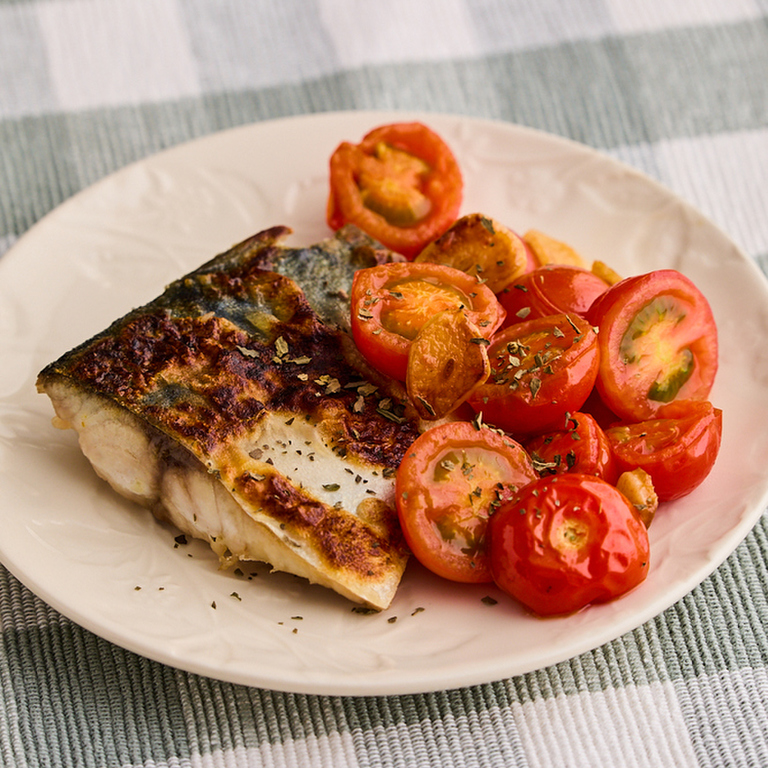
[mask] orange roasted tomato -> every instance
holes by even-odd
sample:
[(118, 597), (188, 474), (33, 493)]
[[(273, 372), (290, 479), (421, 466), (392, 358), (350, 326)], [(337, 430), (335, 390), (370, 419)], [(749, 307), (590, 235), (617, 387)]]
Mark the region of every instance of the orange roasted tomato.
[(613, 484), (617, 479), (616, 463), (607, 436), (594, 417), (587, 413), (577, 412), (567, 414), (562, 429), (538, 435), (525, 442), (524, 446), (530, 455), (538, 472), (543, 476), (568, 472), (595, 475)]
[(620, 423), (607, 428), (606, 433), (620, 472), (641, 468), (649, 474), (660, 501), (669, 501), (686, 495), (699, 486), (709, 474), (719, 453), (722, 430), (722, 412), (707, 401), (684, 401), (673, 403), (659, 410), (655, 418), (636, 423)]
[(467, 400), (477, 412), (482, 413), (484, 421), (517, 435), (527, 435), (559, 428), (564, 422), (566, 413), (578, 411), (591, 392), (597, 373), (599, 360), (596, 332), (589, 323), (577, 315), (560, 314), (518, 323), (502, 330), (495, 335), (488, 350), (491, 372), (488, 381), (475, 389)]
[(550, 264), (520, 275), (502, 290), (497, 296), (507, 312), (506, 324), (562, 313), (574, 313), (584, 317), (596, 298), (609, 289), (609, 284), (599, 276), (584, 268), (571, 265), (560, 265)]
[(491, 569), (494, 580), (500, 588), (538, 615), (548, 616), (572, 613), (592, 603), (605, 602), (626, 593), (646, 579), (649, 568), (649, 542), (646, 529), (632, 505), (615, 487), (597, 477), (578, 474), (562, 474), (544, 478), (526, 486), (490, 518), (488, 529)]
[(460, 421), (441, 424), (423, 433), (408, 450), (399, 467), (396, 477), (396, 503), (402, 529), (410, 549), (423, 565), (442, 577), (459, 582), (478, 583), (491, 581), (486, 540), (487, 521), (490, 513), (537, 476), (524, 449), (511, 439), (486, 428), (477, 428), (473, 423)]
[(354, 224), (387, 247), (411, 259), (447, 229), (458, 216), (463, 194), (463, 181), (459, 166), (449, 147), (438, 134), (420, 122), (382, 125), (366, 134), (358, 145), (343, 141), (330, 157), (330, 191), (327, 210), (327, 222), (334, 231), (347, 223)]
[(481, 339), (488, 339), (503, 321), (504, 311), (491, 290), (466, 273), (448, 266), (429, 263), (405, 263), (386, 264), (356, 271), (351, 290), (351, 327), (354, 340), (359, 350), (372, 366), (382, 373), (402, 381), (406, 379), (410, 345), (426, 321), (442, 310), (463, 308), (468, 318), (480, 331)]
[(588, 313), (589, 321), (599, 327), (600, 365), (596, 386), (605, 405), (625, 421), (639, 421), (651, 418), (665, 405), (677, 400), (707, 400), (718, 368), (718, 336), (714, 318), (707, 300), (689, 279), (676, 270), (664, 269), (625, 279), (615, 284), (595, 301)]

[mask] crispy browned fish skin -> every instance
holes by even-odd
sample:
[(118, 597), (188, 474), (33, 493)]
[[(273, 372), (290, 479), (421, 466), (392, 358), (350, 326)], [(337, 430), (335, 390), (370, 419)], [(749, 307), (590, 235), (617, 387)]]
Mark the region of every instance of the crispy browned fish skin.
[[(289, 249), (279, 244), (290, 231), (280, 226), (254, 236), (170, 285), (158, 299), (130, 313), (41, 371), (38, 389), (49, 394), (65, 424), (79, 429), (72, 394), (91, 396), (134, 414), (154, 452), (154, 461), (169, 461), (180, 445), (220, 482), (250, 518), (268, 531), (268, 553), (285, 546), (286, 561), (274, 564), (329, 586), (352, 599), (381, 609), (390, 603), (407, 558), (391, 498), (381, 498), (381, 487), (351, 510), (323, 498), (260, 458), (264, 426), (269, 417), (307, 428), (338, 457), (338, 472), (368, 478), (392, 476), (404, 452), (417, 435), (417, 425), (396, 402), (382, 409), (380, 397), (360, 388), (361, 374), (345, 359), (346, 337), (334, 324), (344, 324), (348, 313), (345, 297), (354, 269), (387, 259), (388, 255), (355, 229), (307, 249)], [(239, 542), (235, 548), (165, 508), (160, 498), (137, 498), (159, 517), (171, 519), (187, 533), (207, 538), (223, 559), (263, 559)], [(297, 275), (306, 293), (278, 270)], [(129, 481), (117, 489), (131, 497)], [(333, 476), (322, 487), (333, 489)]]

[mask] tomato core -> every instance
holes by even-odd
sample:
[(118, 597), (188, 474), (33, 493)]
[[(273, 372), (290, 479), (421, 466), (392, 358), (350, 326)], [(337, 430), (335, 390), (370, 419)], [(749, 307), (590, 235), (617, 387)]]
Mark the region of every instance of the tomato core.
[(553, 546), (562, 553), (566, 554), (572, 551), (581, 551), (589, 540), (589, 528), (580, 520), (573, 518), (565, 518), (557, 528), (552, 541)]

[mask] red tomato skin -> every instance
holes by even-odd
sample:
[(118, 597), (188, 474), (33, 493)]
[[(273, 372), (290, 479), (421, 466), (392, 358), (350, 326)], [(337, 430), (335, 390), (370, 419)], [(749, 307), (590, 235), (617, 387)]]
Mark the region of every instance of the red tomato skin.
[[(477, 429), (471, 422), (449, 422), (429, 429), (418, 438), (406, 453), (397, 471), (395, 485), (396, 505), (404, 536), (412, 552), (425, 567), (443, 578), (462, 583), (483, 583), (492, 581), (486, 541), (488, 510), (510, 498), (519, 487), (535, 480), (537, 476), (525, 450), (512, 439), (487, 429)], [(442, 482), (435, 479), (445, 458), (463, 451), (475, 456), (486, 456), (492, 469), (485, 479), (463, 474), (460, 467), (453, 471), (460, 473), (461, 480), (457, 482), (448, 478)], [(452, 542), (444, 539), (439, 526), (444, 519), (449, 528), (453, 521), (465, 521), (480, 544), (472, 555), (461, 551), (457, 537)], [(486, 508), (480, 499), (476, 508), (469, 508), (469, 498), (477, 483), (494, 503)]]
[(504, 327), (518, 322), (561, 313), (572, 313), (584, 317), (596, 298), (609, 289), (609, 284), (589, 270), (580, 267), (568, 265), (545, 265), (520, 276), (498, 294), (499, 300), (507, 312)]
[[(678, 335), (680, 348), (690, 350), (694, 358), (693, 373), (675, 395), (674, 400), (707, 400), (717, 372), (718, 341), (715, 320), (708, 302), (691, 280), (676, 270), (666, 269), (627, 278), (612, 286), (593, 303), (587, 314), (587, 319), (599, 328), (600, 366), (596, 384), (600, 396), (608, 408), (625, 421), (639, 421), (652, 418), (667, 402), (650, 398), (649, 390), (652, 383), (638, 366), (626, 361), (621, 352), (622, 342), (632, 322), (643, 309), (656, 299), (666, 297), (682, 306), (682, 318), (673, 332)], [(652, 362), (656, 364), (651, 370), (665, 371), (672, 364), (660, 353)]]
[[(586, 400), (594, 386), (599, 364), (598, 344), (594, 330), (588, 322), (578, 316), (554, 315), (511, 325), (495, 334), (488, 349), (492, 372), (488, 381), (475, 389), (467, 400), (476, 412), (483, 413), (483, 420), (521, 437), (557, 428), (563, 424), (566, 413), (578, 411)], [(541, 374), (539, 389), (533, 394), (526, 377), (520, 380), (521, 386), (512, 389), (502, 375), (506, 348), (510, 342), (523, 341), (557, 327), (563, 336), (549, 339), (557, 346), (564, 345), (567, 351), (551, 365), (552, 372)]]
[[(491, 290), (466, 273), (448, 266), (424, 262), (418, 263), (407, 262), (386, 264), (359, 270), (354, 275), (351, 291), (351, 329), (353, 338), (359, 350), (371, 365), (383, 374), (402, 381), (406, 379), (408, 359), (411, 340), (382, 326), (381, 314), (395, 300), (388, 296), (387, 286), (395, 284), (400, 280), (421, 279), (434, 284), (442, 284), (456, 288), (465, 298), (467, 315), (477, 326), (484, 338), (489, 338), (499, 328), (504, 318), (504, 311)], [(371, 299), (379, 297), (378, 301), (371, 305)]]
[(645, 580), (648, 572), (650, 551), (647, 531), (629, 501), (610, 484), (597, 477), (577, 474), (564, 474), (541, 479), (524, 487), (511, 501), (503, 505), (491, 518), (488, 529), (492, 575), (497, 585), (535, 614), (548, 617), (571, 614), (593, 603), (605, 602), (626, 593)]
[[(660, 501), (669, 501), (680, 498), (690, 493), (702, 483), (711, 472), (719, 452), (722, 433), (722, 411), (708, 402), (691, 401), (672, 404), (661, 410), (655, 419), (630, 424), (622, 423), (605, 430), (620, 473), (640, 467), (650, 475), (656, 492)], [(654, 449), (654, 441), (661, 441), (660, 445)]]
[[(417, 122), (382, 125), (368, 132), (358, 145), (343, 141), (333, 153), (329, 162), (330, 189), (326, 215), (328, 225), (335, 230), (347, 223), (352, 223), (392, 250), (412, 259), (429, 243), (448, 229), (458, 216), (463, 194), (463, 179), (457, 160), (444, 140), (427, 126)], [(384, 143), (405, 151), (427, 162), (431, 169), (423, 181), (423, 191), (431, 204), (431, 209), (423, 219), (409, 226), (400, 226), (390, 223), (382, 216), (365, 206), (357, 182), (357, 176), (362, 156), (374, 154), (378, 143)]]
[(523, 445), (535, 461), (535, 466), (540, 462), (556, 466), (539, 468), (539, 473), (543, 476), (568, 472), (598, 476), (614, 485), (618, 477), (616, 462), (607, 436), (596, 420), (589, 413), (577, 412), (567, 415), (565, 429), (538, 435), (526, 441)]

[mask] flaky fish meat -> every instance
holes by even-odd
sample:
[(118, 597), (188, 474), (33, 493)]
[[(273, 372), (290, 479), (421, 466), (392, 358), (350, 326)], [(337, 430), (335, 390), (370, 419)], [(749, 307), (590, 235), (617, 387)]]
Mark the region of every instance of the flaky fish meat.
[(348, 334), (349, 306), (347, 295), (355, 269), (397, 258), (351, 226), (327, 240), (303, 249), (282, 245), (291, 230), (277, 226), (256, 235), (169, 285), (158, 298), (115, 321), (111, 326), (42, 369), (37, 389), (50, 397), (55, 412), (54, 426), (76, 430), (80, 447), (98, 475), (119, 492), (190, 536), (207, 541), (225, 567), (241, 561), (261, 561), (332, 589), (355, 602), (378, 610), (388, 607), (396, 591), (408, 558), (394, 506), (394, 473), (405, 451), (419, 433), (402, 394), (377, 378), (356, 355)]

